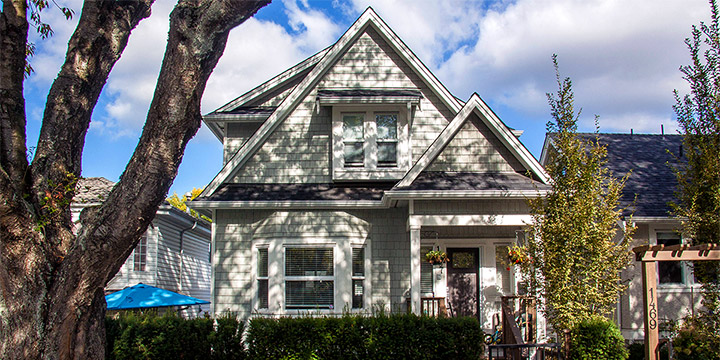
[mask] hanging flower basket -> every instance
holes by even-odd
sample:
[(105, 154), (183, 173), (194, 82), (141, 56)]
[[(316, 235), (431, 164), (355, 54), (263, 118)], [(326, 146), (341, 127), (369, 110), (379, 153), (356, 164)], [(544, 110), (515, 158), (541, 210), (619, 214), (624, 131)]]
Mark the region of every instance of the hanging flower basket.
[(448, 258), (446, 253), (442, 251), (438, 250), (432, 250), (427, 253), (425, 257), (427, 261), (431, 264), (436, 265), (441, 265), (448, 262)]
[(508, 261), (510, 265), (519, 265), (528, 264), (532, 263), (532, 259), (527, 253), (525, 248), (517, 246), (513, 246), (508, 248)]

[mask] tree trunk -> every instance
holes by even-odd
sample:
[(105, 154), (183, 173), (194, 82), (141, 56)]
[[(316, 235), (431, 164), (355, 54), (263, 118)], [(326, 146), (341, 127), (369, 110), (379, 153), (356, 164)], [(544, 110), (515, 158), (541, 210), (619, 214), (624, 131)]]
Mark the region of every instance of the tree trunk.
[[(25, 123), (22, 78), (5, 82), (7, 71), (17, 68), (19, 52), (7, 52), (22, 43), (22, 64), (24, 70), (24, 48), (27, 37), (24, 1), (6, 0), (0, 18), (0, 75), (3, 92), (7, 88), (15, 97), (2, 100), (0, 137), (3, 154), (0, 162), (0, 358), (101, 359), (105, 356), (104, 287), (125, 261), (154, 217), (175, 176), (187, 143), (200, 127), (200, 101), (207, 80), (224, 49), (229, 31), (270, 1), (208, 0), (181, 0), (171, 14), (169, 38), (157, 86), (140, 141), (121, 179), (102, 206), (85, 209), (81, 215), (81, 228), (76, 236), (72, 231), (69, 204), (74, 194), (74, 178), (80, 175), (81, 155), (93, 108), (112, 68), (124, 49), (130, 32), (149, 12), (151, 1), (87, 1), (77, 28), (71, 39), (65, 63), (49, 94), (36, 155), (31, 166), (27, 166), (24, 141)], [(15, 101), (23, 106), (7, 106), (7, 102)], [(16, 18), (9, 9), (18, 9)]]

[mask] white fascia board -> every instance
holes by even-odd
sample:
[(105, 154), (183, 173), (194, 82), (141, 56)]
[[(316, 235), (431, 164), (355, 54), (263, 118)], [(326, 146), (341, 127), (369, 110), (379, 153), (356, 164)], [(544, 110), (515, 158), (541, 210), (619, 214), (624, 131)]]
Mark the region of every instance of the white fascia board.
[(540, 160), (540, 164), (544, 166), (546, 164), (548, 153), (551, 149), (553, 145), (553, 141), (552, 137), (550, 133), (546, 133), (541, 153)]
[(466, 121), (474, 106), (475, 98), (474, 94), (450, 122), (435, 139), (404, 177), (395, 187), (405, 187), (411, 185), (420, 173), (431, 164), (462, 127)]
[(315, 201), (309, 200), (290, 200), (286, 201), (193, 201), (187, 204), (194, 209), (276, 209), (280, 208), (287, 209), (329, 208), (388, 208), (384, 201), (362, 200), (350, 200), (346, 201), (336, 200), (319, 200)]
[(206, 123), (225, 122), (262, 122), (266, 120), (269, 116), (264, 114), (243, 114), (221, 113), (211, 113), (213, 114), (204, 115), (203, 119)]
[(234, 174), (259, 148), (277, 127), (319, 81), (322, 77), (351, 44), (361, 35), (368, 24), (376, 20), (377, 16), (369, 7), (360, 17), (340, 38), (333, 46), (328, 49), (324, 56), (282, 102), (273, 114), (263, 124), (256, 132), (236, 153), (225, 165), (204, 190), (201, 196), (206, 196), (213, 193), (223, 182)]
[(391, 200), (408, 200), (431, 199), (466, 199), (470, 198), (477, 199), (520, 199), (535, 198), (547, 195), (548, 190), (481, 190), (455, 191), (409, 190), (405, 191), (401, 190), (391, 190), (385, 192), (385, 197)]
[(521, 215), (410, 215), (408, 219), (408, 227), (434, 226), (526, 226), (532, 223), (532, 216), (523, 214)]
[(632, 223), (673, 223), (680, 224), (681, 220), (677, 218), (673, 217), (665, 216), (643, 216), (645, 217), (637, 216), (632, 216)]
[(471, 96), (471, 99), (476, 99), (478, 106), (474, 108), (476, 113), (505, 145), (516, 158), (530, 171), (536, 175), (541, 182), (548, 184), (550, 179), (544, 169), (540, 164), (510, 130), (496, 115), (476, 93)]
[(314, 55), (306, 59), (282, 73), (242, 95), (214, 111), (217, 112), (222, 112), (229, 111), (243, 104), (253, 100), (268, 91), (281, 85), (292, 78), (316, 64), (323, 58), (330, 48), (330, 46), (320, 51)]
[[(221, 143), (224, 143), (225, 135), (223, 131), (217, 123), (213, 123), (205, 122), (206, 125)], [(204, 121), (204, 116), (203, 119)]]

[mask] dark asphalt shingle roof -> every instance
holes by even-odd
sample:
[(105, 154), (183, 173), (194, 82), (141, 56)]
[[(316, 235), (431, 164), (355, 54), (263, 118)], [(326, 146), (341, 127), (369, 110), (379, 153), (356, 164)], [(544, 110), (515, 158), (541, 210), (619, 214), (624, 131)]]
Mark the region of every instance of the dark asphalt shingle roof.
[(395, 190), (436, 190), (440, 191), (447, 190), (467, 191), (478, 190), (542, 190), (549, 189), (549, 186), (533, 180), (519, 173), (501, 173), (497, 172), (491, 173), (455, 172), (437, 172), (423, 171), (416, 179), (413, 183), (406, 187), (400, 187)]
[(395, 182), (376, 182), (357, 184), (346, 183), (332, 184), (325, 183), (305, 184), (224, 184), (216, 191), (212, 195), (194, 199), (198, 201), (279, 201), (302, 200), (381, 200), (384, 191), (391, 189)]
[[(679, 157), (682, 140), (682, 135), (614, 134), (598, 134), (600, 143), (607, 145), (607, 167), (613, 172), (615, 176), (620, 177), (633, 170), (625, 185), (622, 200), (623, 205), (630, 204), (637, 197), (634, 208), (634, 216), (641, 216), (656, 217), (669, 216), (671, 209), (668, 203), (675, 200), (677, 181), (673, 168), (685, 161)], [(588, 140), (595, 138), (596, 134), (579, 134), (584, 138)]]
[(214, 112), (210, 114), (228, 114), (249, 115), (265, 115), (269, 116), (275, 111), (276, 107), (266, 106), (242, 106), (229, 111), (218, 113)]

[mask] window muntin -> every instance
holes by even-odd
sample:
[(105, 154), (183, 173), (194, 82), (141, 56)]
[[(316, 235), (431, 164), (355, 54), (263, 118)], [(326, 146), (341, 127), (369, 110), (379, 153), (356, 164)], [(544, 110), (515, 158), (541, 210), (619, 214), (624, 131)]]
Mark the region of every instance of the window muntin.
[(137, 245), (134, 251), (133, 260), (133, 271), (146, 271), (147, 259), (147, 237), (143, 236), (140, 241)]
[(364, 114), (360, 113), (355, 113), (351, 114), (343, 114), (343, 138), (344, 160), (344, 167), (363, 167), (365, 158), (364, 147), (365, 140), (364, 121)]
[(377, 133), (377, 159), (379, 167), (392, 167), (397, 166), (397, 146), (398, 148), (397, 114), (376, 114), (375, 118)]
[(365, 288), (364, 284), (365, 278), (365, 248), (352, 248), (352, 309), (360, 309), (364, 307), (364, 296)]
[(321, 308), (334, 309), (334, 256), (332, 247), (313, 248), (305, 247), (286, 247), (285, 252), (285, 303), (287, 309), (310, 309)]
[[(660, 261), (658, 264), (658, 276), (660, 284), (679, 284), (683, 283), (682, 261)], [(656, 235), (657, 245), (676, 245), (681, 244), (681, 236), (677, 233), (668, 231), (666, 232), (657, 232)]]
[(268, 307), (269, 294), (268, 291), (268, 248), (258, 248), (257, 266), (258, 296), (258, 309), (267, 309)]

